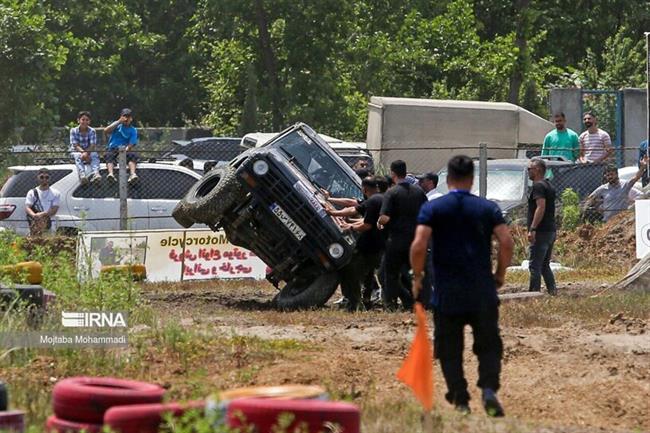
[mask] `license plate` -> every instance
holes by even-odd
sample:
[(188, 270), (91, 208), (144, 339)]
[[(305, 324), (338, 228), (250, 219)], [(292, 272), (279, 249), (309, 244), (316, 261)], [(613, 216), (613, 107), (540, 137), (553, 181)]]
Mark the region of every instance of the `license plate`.
[(283, 224), (294, 236), (297, 240), (301, 240), (305, 237), (306, 233), (302, 230), (280, 206), (275, 203), (270, 205), (270, 209), (273, 213)]

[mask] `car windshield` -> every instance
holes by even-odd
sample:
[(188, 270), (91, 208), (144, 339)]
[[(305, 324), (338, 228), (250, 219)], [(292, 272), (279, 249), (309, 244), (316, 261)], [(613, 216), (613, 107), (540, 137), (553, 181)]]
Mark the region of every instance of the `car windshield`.
[[(508, 169), (488, 168), (487, 181), (487, 199), (499, 201), (517, 201), (522, 199), (526, 183), (521, 170)], [(442, 193), (447, 193), (448, 189), (446, 181), (448, 176), (445, 170), (439, 174), (439, 179), (438, 190)], [(478, 171), (476, 171), (472, 190), (472, 193), (479, 195), (479, 186)]]
[(272, 144), (279, 147), (314, 184), (330, 192), (333, 197), (340, 197), (361, 198), (361, 191), (359, 185), (339, 165), (330, 155), (305, 134), (301, 131), (294, 131)]

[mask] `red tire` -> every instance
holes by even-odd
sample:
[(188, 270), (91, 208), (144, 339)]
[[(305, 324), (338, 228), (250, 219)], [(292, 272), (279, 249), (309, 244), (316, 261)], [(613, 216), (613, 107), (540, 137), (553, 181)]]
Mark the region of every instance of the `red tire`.
[(102, 423), (104, 414), (110, 407), (135, 404), (154, 403), (161, 403), (165, 389), (157, 385), (144, 382), (104, 377), (75, 377), (62, 380), (56, 384), (53, 390), (53, 409), (56, 416), (61, 419), (95, 424)]
[[(325, 431), (335, 431), (343, 433), (360, 433), (360, 411), (355, 405), (349, 403), (314, 400), (283, 400), (261, 399), (242, 399), (232, 401), (227, 408), (227, 426), (232, 427), (242, 427), (253, 425), (258, 433), (273, 433), (277, 428), (278, 419), (281, 414), (292, 413), (295, 417), (286, 431), (293, 431), (303, 424), (306, 432), (313, 433)], [(338, 425), (338, 429), (332, 427)]]
[(104, 415), (104, 424), (117, 433), (158, 433), (165, 413), (171, 412), (174, 417), (179, 417), (191, 410), (203, 410), (205, 407), (205, 401), (191, 401), (186, 403), (144, 404), (111, 407)]
[(51, 415), (46, 422), (46, 431), (54, 433), (54, 432), (61, 433), (75, 433), (83, 431), (87, 433), (100, 433), (102, 429), (102, 424), (82, 423), (61, 419), (55, 415)]

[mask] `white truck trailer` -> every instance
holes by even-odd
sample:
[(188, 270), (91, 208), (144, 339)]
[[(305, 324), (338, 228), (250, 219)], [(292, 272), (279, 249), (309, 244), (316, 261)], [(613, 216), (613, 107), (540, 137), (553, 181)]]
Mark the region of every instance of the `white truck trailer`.
[(542, 144), (545, 135), (555, 127), (552, 123), (518, 106), (509, 103), (470, 101), (420, 99), (384, 97), (372, 97), (369, 106), (367, 137), (367, 147), (376, 162), (388, 168), (391, 161), (398, 159), (406, 161), (409, 172), (420, 173), (438, 170), (445, 166), (451, 156), (462, 153), (474, 157), (479, 157), (479, 143), (486, 143), (488, 147), (488, 158), (514, 158), (518, 156), (517, 148)]

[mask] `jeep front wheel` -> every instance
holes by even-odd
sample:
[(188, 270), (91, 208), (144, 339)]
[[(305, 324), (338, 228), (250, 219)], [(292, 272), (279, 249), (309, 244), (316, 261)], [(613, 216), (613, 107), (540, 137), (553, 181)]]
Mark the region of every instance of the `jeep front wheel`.
[(334, 293), (339, 283), (339, 276), (337, 272), (321, 273), (312, 279), (296, 278), (288, 282), (273, 299), (273, 303), (275, 307), (281, 310), (296, 310), (322, 307)]
[(243, 198), (244, 191), (236, 177), (234, 168), (229, 166), (212, 170), (194, 185), (177, 205), (172, 213), (175, 220), (184, 227), (189, 227), (195, 223), (204, 223), (210, 225), (216, 225), (226, 211)]

